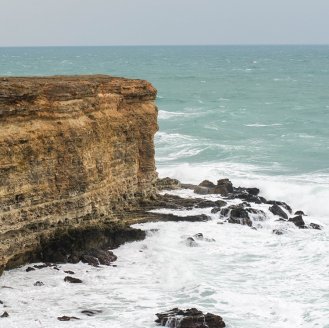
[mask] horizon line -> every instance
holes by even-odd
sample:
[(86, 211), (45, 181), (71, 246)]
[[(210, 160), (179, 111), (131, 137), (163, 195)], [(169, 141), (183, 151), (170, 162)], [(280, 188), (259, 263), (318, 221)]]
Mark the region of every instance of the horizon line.
[(236, 43), (232, 44), (228, 43), (226, 44), (221, 44), (111, 44), (105, 45), (107, 44), (99, 45), (4, 45), (0, 45), (0, 48), (41, 48), (64, 47), (73, 47), (71, 48), (78, 47), (199, 47), (234, 46), (329, 46), (329, 43), (267, 43), (269, 44), (263, 43), (242, 43), (240, 44)]

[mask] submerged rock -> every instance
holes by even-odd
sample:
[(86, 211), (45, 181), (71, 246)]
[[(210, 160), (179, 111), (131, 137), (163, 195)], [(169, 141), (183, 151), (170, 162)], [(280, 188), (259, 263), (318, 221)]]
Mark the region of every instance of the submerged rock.
[(103, 312), (100, 310), (84, 310), (82, 311), (81, 312), (81, 313), (86, 315), (90, 317), (93, 316), (97, 315), (98, 314)]
[(189, 237), (188, 237), (185, 242), (185, 244), (189, 247), (197, 247), (200, 245), (193, 239), (195, 238)]
[(64, 316), (56, 318), (60, 321), (66, 321), (75, 320), (79, 320), (81, 319), (73, 316)]
[(322, 227), (318, 224), (314, 223), (310, 223), (310, 228), (318, 230), (322, 230)]
[(44, 286), (44, 283), (40, 281), (35, 282), (33, 285), (36, 286)]
[(204, 241), (209, 242), (215, 242), (215, 239), (211, 238), (205, 238), (203, 234), (202, 233), (198, 233), (193, 236), (195, 239)]
[(221, 328), (226, 327), (225, 323), (220, 315), (216, 315), (209, 313), (205, 314), (195, 308), (185, 310), (181, 310), (177, 308), (170, 310), (171, 311), (155, 314), (159, 318), (154, 321), (162, 326), (173, 328)]

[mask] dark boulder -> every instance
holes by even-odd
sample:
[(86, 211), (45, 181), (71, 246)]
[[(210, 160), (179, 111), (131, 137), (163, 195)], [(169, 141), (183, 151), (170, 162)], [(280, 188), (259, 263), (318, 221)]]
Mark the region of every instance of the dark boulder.
[(288, 220), (288, 216), (281, 207), (277, 204), (273, 204), (269, 209), (273, 214), (281, 217), (287, 220)]
[(185, 310), (181, 310), (177, 308), (170, 310), (171, 311), (155, 314), (159, 318), (155, 321), (160, 325), (172, 328), (222, 328), (226, 326), (223, 320), (220, 316), (209, 313), (204, 314), (204, 313), (194, 308)]
[(303, 216), (297, 216), (292, 218), (291, 219), (290, 217), (288, 221), (294, 223), (298, 228), (302, 228), (302, 229), (306, 228), (305, 223), (302, 217)]
[(81, 281), (80, 279), (69, 276), (66, 276), (64, 279), (65, 282), (74, 283), (82, 283), (82, 279)]
[(9, 315), (7, 311), (3, 312), (3, 313), (0, 317), (1, 318), (5, 318), (9, 317)]

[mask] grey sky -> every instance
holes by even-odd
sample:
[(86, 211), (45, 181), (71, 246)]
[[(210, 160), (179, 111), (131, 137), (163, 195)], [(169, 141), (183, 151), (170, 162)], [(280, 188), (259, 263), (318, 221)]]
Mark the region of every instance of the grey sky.
[(329, 44), (329, 0), (0, 0), (0, 46), (65, 45), (88, 45), (165, 44)]

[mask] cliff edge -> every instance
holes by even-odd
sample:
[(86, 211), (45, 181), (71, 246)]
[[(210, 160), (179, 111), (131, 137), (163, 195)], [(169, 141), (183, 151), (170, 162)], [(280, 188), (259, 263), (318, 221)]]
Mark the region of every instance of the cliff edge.
[(3, 269), (17, 266), (30, 261), (42, 259), (45, 244), (65, 233), (69, 234), (86, 231), (94, 233), (98, 227), (108, 227), (121, 219), (124, 210), (133, 208), (141, 199), (147, 199), (154, 196), (156, 175), (154, 156), (154, 135), (157, 130), (157, 109), (155, 105), (156, 90), (150, 83), (140, 80), (134, 80), (98, 75), (91, 76), (66, 76), (44, 77), (0, 78), (0, 274)]

